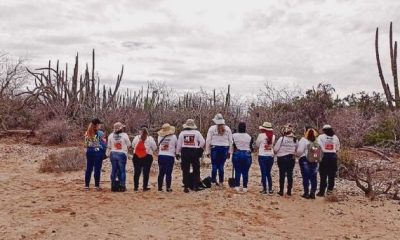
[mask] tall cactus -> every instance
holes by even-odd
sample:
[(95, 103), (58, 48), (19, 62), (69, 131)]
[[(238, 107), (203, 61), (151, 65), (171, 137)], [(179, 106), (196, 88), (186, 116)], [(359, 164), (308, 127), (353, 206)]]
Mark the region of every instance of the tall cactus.
[(389, 40), (390, 46), (390, 51), (391, 69), (393, 78), (394, 92), (394, 97), (391, 91), (388, 83), (386, 83), (383, 73), (381, 64), (380, 60), (379, 49), (379, 28), (376, 29), (375, 44), (375, 48), (377, 64), (379, 75), (381, 82), (388, 104), (389, 108), (393, 111), (395, 108), (400, 109), (400, 95), (398, 83), (397, 64), (397, 41), (393, 42), (393, 25), (391, 21), (390, 26)]

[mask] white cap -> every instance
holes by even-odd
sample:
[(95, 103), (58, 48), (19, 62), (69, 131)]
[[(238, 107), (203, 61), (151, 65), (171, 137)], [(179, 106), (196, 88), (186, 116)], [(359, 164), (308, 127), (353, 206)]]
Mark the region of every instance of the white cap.
[(331, 125), (327, 124), (326, 123), (323, 127), (323, 129), (330, 129), (333, 127)]

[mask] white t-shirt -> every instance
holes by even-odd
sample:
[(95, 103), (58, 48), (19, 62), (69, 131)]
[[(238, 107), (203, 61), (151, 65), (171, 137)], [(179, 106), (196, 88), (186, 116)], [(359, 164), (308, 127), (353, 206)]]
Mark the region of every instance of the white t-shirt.
[(203, 148), (205, 144), (205, 141), (203, 137), (199, 131), (197, 130), (183, 130), (179, 135), (177, 145), (177, 153), (180, 154), (182, 148)]
[[(158, 136), (159, 154), (159, 155), (163, 155), (175, 157), (176, 153), (177, 139), (176, 135), (171, 135), (164, 137)], [(161, 143), (159, 142), (162, 141)]]
[(129, 137), (126, 133), (121, 133), (117, 134), (115, 133), (111, 133), (108, 138), (108, 143), (107, 148), (112, 152), (121, 152), (127, 154), (128, 154), (128, 148), (131, 144)]
[(238, 150), (251, 151), (250, 145), (252, 139), (250, 135), (246, 133), (234, 133), (233, 136), (233, 141), (235, 145)]
[(297, 143), (294, 142), (294, 138), (293, 137), (283, 136), (285, 137), (280, 137), (276, 143), (274, 150), (276, 154), (277, 157), (280, 157), (292, 154), (294, 155), (296, 151)]
[(218, 125), (214, 125), (209, 128), (206, 139), (206, 152), (209, 153), (210, 151), (211, 146), (224, 146), (229, 147), (229, 152), (232, 153), (232, 146), (233, 142), (232, 133), (231, 129), (229, 127), (225, 125), (225, 131), (223, 135), (219, 135), (218, 132)]
[(296, 154), (301, 158), (301, 157), (305, 157), (307, 155), (308, 147), (308, 146), (310, 143), (311, 142), (304, 137), (302, 137), (299, 142), (297, 148)]
[(271, 144), (268, 144), (268, 138), (266, 134), (264, 133), (260, 133), (257, 138), (256, 142), (256, 146), (258, 149), (258, 155), (261, 156), (274, 156), (273, 146), (275, 142), (275, 135), (273, 135)]
[[(146, 149), (146, 153), (150, 155), (154, 155), (153, 154), (157, 149), (157, 145), (153, 137), (148, 135), (144, 143)], [(133, 151), (135, 154), (136, 147), (139, 142), (140, 138), (140, 135), (139, 135), (135, 137), (132, 142), (132, 148), (135, 150)]]
[(337, 136), (335, 135), (331, 137), (330, 137), (325, 134), (321, 134), (323, 135), (319, 135), (317, 139), (318, 143), (321, 147), (323, 152), (326, 153), (335, 153), (340, 150), (340, 142)]

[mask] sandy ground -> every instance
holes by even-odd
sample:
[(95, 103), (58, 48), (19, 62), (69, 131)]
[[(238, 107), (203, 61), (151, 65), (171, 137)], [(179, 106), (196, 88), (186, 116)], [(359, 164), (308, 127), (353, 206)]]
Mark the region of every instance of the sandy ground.
[[(296, 177), (293, 197), (266, 196), (259, 194), (259, 166), (254, 160), (251, 170), (250, 186), (248, 194), (237, 194), (227, 187), (223, 190), (212, 189), (184, 194), (181, 188), (181, 173), (177, 165), (174, 171), (173, 193), (160, 193), (155, 190), (156, 170), (152, 171), (151, 182), (153, 190), (144, 193), (140, 191), (135, 194), (132, 190), (132, 163), (128, 161), (128, 193), (110, 193), (109, 170), (107, 166), (102, 174), (102, 192), (83, 191), (83, 171), (58, 174), (44, 174), (38, 172), (40, 162), (49, 152), (56, 151), (56, 148), (9, 143), (2, 141), (0, 145), (0, 239), (400, 239), (400, 207), (399, 202), (388, 200), (369, 201), (360, 194), (355, 193), (344, 201), (330, 202), (320, 198), (314, 201), (302, 199), (298, 165), (296, 165)], [(209, 169), (203, 168), (202, 176), (209, 175)], [(348, 183), (340, 182), (338, 187), (339, 191)], [(277, 181), (276, 165), (274, 165), (274, 177)]]

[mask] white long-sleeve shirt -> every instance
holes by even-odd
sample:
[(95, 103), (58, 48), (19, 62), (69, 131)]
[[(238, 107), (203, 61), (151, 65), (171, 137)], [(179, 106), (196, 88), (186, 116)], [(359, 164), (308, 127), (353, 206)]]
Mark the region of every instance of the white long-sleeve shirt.
[(177, 149), (176, 153), (179, 154), (181, 153), (181, 149), (184, 148), (203, 148), (205, 144), (205, 142), (204, 138), (198, 130), (183, 130), (179, 135), (177, 145)]
[[(176, 135), (170, 135), (165, 137), (158, 136), (159, 154), (159, 155), (163, 155), (175, 157), (176, 153), (177, 142), (177, 138)], [(163, 142), (160, 142), (161, 141)]]
[(231, 136), (233, 137), (233, 141), (235, 145), (238, 150), (248, 151), (252, 151), (251, 150), (250, 146), (252, 141), (252, 137), (247, 133), (235, 133)]
[(297, 143), (295, 142), (293, 137), (284, 136), (279, 138), (274, 147), (274, 151), (275, 151), (277, 157), (280, 157), (292, 154), (294, 155), (296, 152)]
[(211, 146), (222, 146), (229, 147), (229, 153), (232, 153), (233, 147), (233, 138), (231, 129), (227, 126), (225, 124), (225, 131), (223, 135), (219, 135), (218, 132), (218, 125), (214, 125), (209, 128), (206, 139), (206, 153), (210, 153)]
[(258, 148), (258, 155), (261, 156), (274, 156), (274, 153), (273, 148), (275, 141), (275, 135), (273, 135), (271, 144), (268, 144), (268, 138), (266, 134), (264, 133), (260, 133), (257, 138), (256, 143), (256, 148)]
[[(144, 143), (146, 149), (146, 153), (150, 155), (154, 155), (153, 154), (157, 149), (157, 145), (153, 137), (148, 135)], [(132, 148), (134, 149), (133, 151), (135, 154), (137, 144), (139, 143), (140, 139), (140, 135), (139, 135), (135, 137), (132, 142)]]
[(108, 138), (108, 143), (107, 147), (108, 151), (113, 152), (121, 152), (127, 154), (128, 154), (128, 149), (131, 144), (129, 137), (126, 133), (121, 133), (117, 134), (115, 133), (111, 133)]
[(337, 136), (335, 135), (331, 137), (330, 137), (325, 134), (320, 134), (317, 139), (318, 143), (321, 147), (323, 152), (326, 153), (335, 153), (340, 150), (340, 142)]
[(296, 155), (301, 158), (301, 157), (305, 157), (306, 156), (308, 152), (307, 153), (308, 149), (308, 145), (310, 144), (310, 141), (303, 137), (302, 137), (298, 143), (297, 149), (296, 151)]

